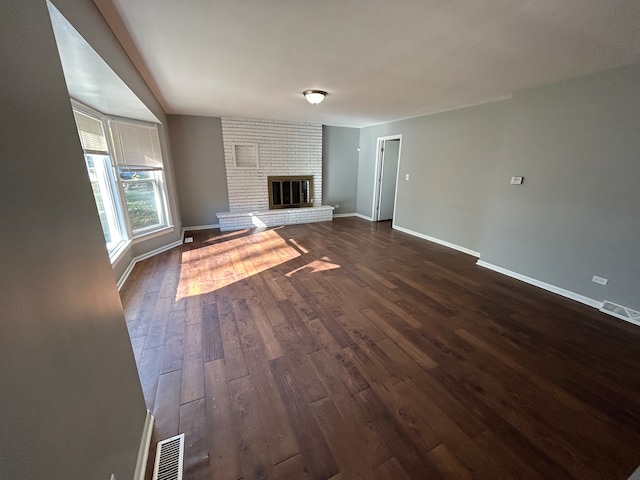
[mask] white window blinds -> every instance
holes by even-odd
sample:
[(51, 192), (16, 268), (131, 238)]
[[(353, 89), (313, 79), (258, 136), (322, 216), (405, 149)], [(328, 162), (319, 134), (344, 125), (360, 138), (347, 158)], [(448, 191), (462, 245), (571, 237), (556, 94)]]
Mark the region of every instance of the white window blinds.
[(108, 154), (108, 148), (102, 122), (99, 120), (75, 110), (73, 112), (78, 130), (83, 150), (87, 153)]
[(153, 124), (143, 125), (113, 120), (109, 120), (109, 126), (113, 143), (114, 154), (118, 167), (134, 169), (161, 169), (163, 165), (157, 126)]

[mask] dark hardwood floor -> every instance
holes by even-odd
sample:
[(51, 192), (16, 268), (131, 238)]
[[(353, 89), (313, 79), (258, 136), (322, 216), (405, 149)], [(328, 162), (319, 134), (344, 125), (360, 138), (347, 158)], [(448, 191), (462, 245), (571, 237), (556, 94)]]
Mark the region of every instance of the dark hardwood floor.
[(121, 294), (147, 404), (156, 419), (147, 475), (150, 479), (156, 441), (182, 432), (186, 434), (185, 479), (533, 479), (626, 479), (640, 463), (640, 328), (574, 302), (476, 266), (473, 257), (391, 230), (388, 222), (378, 224), (345, 217), (333, 222), (229, 233), (212, 230), (192, 233), (195, 241), (136, 264)]

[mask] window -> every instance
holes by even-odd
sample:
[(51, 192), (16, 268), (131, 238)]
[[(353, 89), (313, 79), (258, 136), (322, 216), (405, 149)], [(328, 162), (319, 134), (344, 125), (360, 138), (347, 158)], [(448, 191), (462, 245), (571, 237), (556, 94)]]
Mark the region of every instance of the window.
[[(112, 258), (127, 240), (134, 238), (140, 238), (169, 226), (170, 220), (168, 213), (162, 158), (157, 125), (130, 120), (109, 118), (74, 102), (74, 114), (80, 138), (85, 154), (85, 161), (106, 243)], [(109, 142), (105, 132), (109, 133)]]
[(113, 252), (123, 242), (122, 227), (114, 199), (113, 194), (112, 181), (109, 174), (110, 164), (109, 156), (105, 155), (97, 155), (85, 154), (86, 163), (103, 232), (109, 252)]
[(162, 198), (161, 192), (159, 188), (161, 181), (157, 171), (140, 171), (119, 169), (120, 182), (122, 182), (129, 219), (132, 231), (136, 232), (155, 227), (164, 224), (160, 214), (163, 209), (161, 204)]
[(158, 133), (156, 125), (118, 120), (109, 120), (109, 124), (118, 174), (122, 187), (131, 230), (134, 236), (158, 229), (168, 225), (163, 170), (163, 166)]
[(125, 240), (124, 234), (125, 230), (118, 207), (117, 194), (104, 128), (101, 120), (81, 111), (74, 110), (74, 116), (85, 155), (85, 162), (104, 236), (108, 251), (111, 256)]

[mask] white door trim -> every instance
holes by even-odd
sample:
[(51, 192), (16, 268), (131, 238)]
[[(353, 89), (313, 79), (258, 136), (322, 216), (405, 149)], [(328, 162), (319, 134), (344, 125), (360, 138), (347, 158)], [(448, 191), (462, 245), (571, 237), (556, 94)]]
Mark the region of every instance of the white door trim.
[(401, 157), (402, 143), (402, 134), (396, 134), (387, 136), (377, 137), (376, 152), (376, 160), (374, 176), (374, 191), (372, 209), (372, 217), (374, 221), (379, 221), (379, 211), (380, 195), (381, 191), (380, 186), (382, 179), (377, 178), (382, 174), (383, 153), (382, 149), (384, 142), (388, 140), (399, 140), (398, 160), (396, 178), (392, 226), (395, 226), (395, 222), (397, 202), (398, 188)]

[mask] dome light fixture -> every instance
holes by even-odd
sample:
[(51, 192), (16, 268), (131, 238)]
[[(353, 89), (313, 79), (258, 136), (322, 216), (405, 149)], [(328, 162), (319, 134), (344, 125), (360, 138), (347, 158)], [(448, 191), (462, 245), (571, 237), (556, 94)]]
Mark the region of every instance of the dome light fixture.
[(307, 90), (303, 92), (303, 94), (307, 101), (313, 105), (321, 103), (324, 99), (327, 94), (327, 92), (319, 90)]

